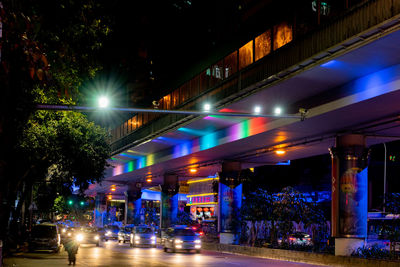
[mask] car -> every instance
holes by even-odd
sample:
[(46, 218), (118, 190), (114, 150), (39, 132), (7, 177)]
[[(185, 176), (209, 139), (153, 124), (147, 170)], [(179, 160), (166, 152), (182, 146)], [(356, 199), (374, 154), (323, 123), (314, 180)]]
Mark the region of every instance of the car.
[(133, 226), (124, 226), (126, 227), (122, 227), (118, 233), (118, 240), (119, 244), (120, 242), (124, 243), (126, 242), (130, 242), (130, 238), (133, 228)]
[(201, 241), (199, 235), (195, 233), (195, 231), (190, 227), (185, 228), (171, 228), (167, 230), (165, 234), (164, 246), (163, 250), (167, 253), (169, 249), (173, 252), (182, 251), (188, 251), (195, 250), (199, 254), (201, 250)]
[(61, 243), (61, 239), (59, 231), (57, 225), (46, 223), (36, 225), (33, 227), (28, 240), (28, 247), (30, 251), (44, 250), (58, 252), (60, 248)]
[[(309, 246), (313, 245), (311, 237), (309, 234), (302, 232), (297, 232), (290, 234), (288, 237), (288, 242), (290, 245), (294, 245)], [(278, 239), (278, 243), (282, 243), (283, 242), (281, 238), (279, 241)]]
[(104, 227), (104, 231), (105, 231), (104, 237), (105, 241), (112, 240), (117, 240), (118, 238), (119, 227), (115, 225), (108, 225)]
[(153, 228), (148, 226), (135, 226), (130, 236), (130, 245), (131, 247), (142, 246), (150, 246), (155, 248), (157, 243), (157, 238), (155, 232)]
[(81, 244), (95, 244), (96, 246), (100, 246), (100, 236), (96, 228), (92, 227), (85, 227), (87, 228), (82, 228), (76, 231), (75, 230), (74, 239)]

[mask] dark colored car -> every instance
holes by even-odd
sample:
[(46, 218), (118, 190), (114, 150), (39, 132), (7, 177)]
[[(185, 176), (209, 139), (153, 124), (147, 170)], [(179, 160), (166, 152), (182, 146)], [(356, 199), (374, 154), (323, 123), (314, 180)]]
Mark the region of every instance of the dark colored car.
[(112, 240), (117, 240), (118, 238), (118, 234), (120, 230), (118, 226), (114, 225), (108, 225), (104, 227), (104, 231), (105, 231), (104, 237), (105, 241)]
[(85, 228), (81, 228), (80, 230), (75, 231), (74, 237), (76, 241), (82, 244), (94, 244), (97, 246), (101, 245), (100, 244), (100, 236), (96, 228), (94, 227), (89, 227)]
[(58, 252), (60, 248), (60, 244), (61, 240), (57, 225), (53, 224), (47, 224), (43, 224), (35, 225), (32, 229), (28, 242), (30, 251), (43, 250), (50, 250), (56, 252)]
[(195, 250), (199, 254), (201, 250), (201, 241), (199, 235), (195, 233), (195, 232), (192, 228), (188, 227), (189, 228), (171, 228), (166, 231), (164, 243), (164, 250), (166, 253), (169, 249), (173, 252), (180, 251), (186, 251)]
[(131, 235), (130, 236), (130, 245), (131, 247), (142, 246), (147, 246), (156, 247), (157, 242), (157, 238), (153, 228), (148, 226), (135, 226), (133, 230)]
[(126, 242), (130, 242), (130, 238), (133, 228), (134, 227), (130, 227), (126, 226), (121, 228), (118, 234), (118, 240), (119, 244), (120, 242), (124, 243)]

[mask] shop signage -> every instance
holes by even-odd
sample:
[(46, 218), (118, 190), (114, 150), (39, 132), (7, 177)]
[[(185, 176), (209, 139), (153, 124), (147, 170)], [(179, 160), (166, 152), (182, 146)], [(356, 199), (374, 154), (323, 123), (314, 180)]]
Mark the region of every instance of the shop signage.
[(189, 204), (198, 204), (214, 202), (214, 194), (210, 195), (204, 196), (197, 196), (189, 197), (188, 199)]

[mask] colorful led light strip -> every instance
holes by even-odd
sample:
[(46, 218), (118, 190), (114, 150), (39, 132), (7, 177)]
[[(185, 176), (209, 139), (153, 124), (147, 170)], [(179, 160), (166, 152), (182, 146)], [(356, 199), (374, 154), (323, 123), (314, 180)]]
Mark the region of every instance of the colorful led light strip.
[(219, 180), (219, 178), (204, 178), (206, 179), (194, 180), (189, 180), (187, 183), (189, 184), (203, 182), (215, 180)]

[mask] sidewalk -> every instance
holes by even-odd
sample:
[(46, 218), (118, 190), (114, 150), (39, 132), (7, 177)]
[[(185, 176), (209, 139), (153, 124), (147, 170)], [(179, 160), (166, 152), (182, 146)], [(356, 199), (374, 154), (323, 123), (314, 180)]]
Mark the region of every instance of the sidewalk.
[(353, 257), (337, 256), (327, 254), (296, 251), (279, 249), (275, 249), (254, 247), (213, 243), (203, 243), (203, 249), (242, 255), (253, 256), (286, 261), (297, 262), (330, 266), (348, 266), (354, 267), (358, 266), (369, 267), (400, 267), (400, 261), (393, 261), (379, 260), (365, 259)]

